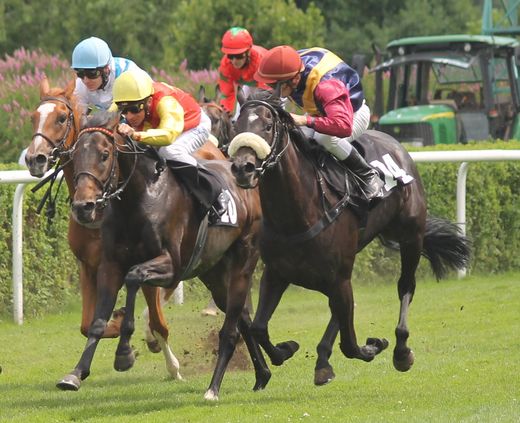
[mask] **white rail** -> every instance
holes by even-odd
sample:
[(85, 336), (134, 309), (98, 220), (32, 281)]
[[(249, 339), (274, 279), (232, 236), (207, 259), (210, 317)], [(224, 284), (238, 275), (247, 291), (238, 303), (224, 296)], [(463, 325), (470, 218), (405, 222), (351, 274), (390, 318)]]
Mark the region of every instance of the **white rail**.
[[(30, 176), (28, 170), (16, 170), (14, 171), (0, 171), (0, 184), (18, 184), (13, 199), (13, 226), (12, 239), (13, 243), (12, 252), (13, 256), (12, 271), (13, 301), (13, 311), (14, 323), (23, 324), (23, 201), (23, 197), (26, 184), (37, 182), (41, 179)], [(457, 222), (464, 234), (466, 233), (466, 183), (469, 161), (499, 161), (520, 160), (520, 150), (469, 150), (465, 151), (446, 151), (416, 152), (410, 153), (415, 162), (462, 162), (458, 170), (456, 196)], [(183, 303), (182, 282), (177, 292), (176, 302)], [(466, 273), (465, 269), (459, 272), (459, 277), (463, 277)]]

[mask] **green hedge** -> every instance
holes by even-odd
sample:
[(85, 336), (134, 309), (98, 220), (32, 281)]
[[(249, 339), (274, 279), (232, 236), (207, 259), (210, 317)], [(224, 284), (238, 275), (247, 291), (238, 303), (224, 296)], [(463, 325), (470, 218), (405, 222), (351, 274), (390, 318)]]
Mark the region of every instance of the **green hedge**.
[[(470, 162), (467, 182), (466, 211), (467, 233), (473, 241), (474, 248), (470, 271), (476, 273), (497, 273), (520, 269), (520, 188), (520, 162)], [(24, 204), (24, 307), (26, 314), (33, 315), (59, 309), (72, 298), (78, 298), (78, 267), (75, 259), (69, 250), (67, 241), (68, 203), (66, 186), (62, 186), (56, 216), (51, 225), (47, 225), (46, 217), (36, 215), (36, 208), (43, 192), (32, 194), (27, 187)], [(433, 164), (419, 163), (418, 165), (427, 194), (430, 214), (456, 221), (456, 180), (459, 163), (437, 163)], [(0, 314), (5, 316), (12, 311), (12, 267), (11, 245), (12, 201), (15, 185), (0, 185), (0, 200), (4, 206), (1, 211), (0, 240), (2, 247), (0, 251)], [(394, 283), (399, 272), (399, 254), (382, 247), (376, 240), (357, 257), (353, 280), (358, 283), (386, 279), (390, 275), (388, 282)], [(497, 142), (474, 145), (438, 146), (427, 150), (468, 149), (520, 149), (520, 142)], [(417, 275), (424, 276), (431, 275), (429, 263), (423, 258)], [(204, 290), (201, 284), (190, 284), (186, 295), (193, 295), (198, 290)], [(260, 275), (258, 269), (254, 279), (256, 284)]]

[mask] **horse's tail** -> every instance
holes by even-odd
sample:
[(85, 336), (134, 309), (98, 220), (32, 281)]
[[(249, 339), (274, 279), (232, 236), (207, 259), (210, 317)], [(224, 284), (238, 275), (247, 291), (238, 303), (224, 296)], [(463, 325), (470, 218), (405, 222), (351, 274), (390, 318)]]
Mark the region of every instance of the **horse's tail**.
[(471, 253), (471, 242), (467, 237), (463, 235), (458, 225), (447, 220), (439, 218), (427, 216), (422, 255), (427, 258), (430, 262), (433, 272), (438, 280), (444, 277), (449, 269), (463, 269), (468, 267)]

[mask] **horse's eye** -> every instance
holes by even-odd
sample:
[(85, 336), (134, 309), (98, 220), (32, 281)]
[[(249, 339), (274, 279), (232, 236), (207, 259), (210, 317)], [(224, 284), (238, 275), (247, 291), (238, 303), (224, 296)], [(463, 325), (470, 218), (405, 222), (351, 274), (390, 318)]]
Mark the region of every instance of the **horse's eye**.
[(101, 157), (102, 161), (106, 161), (109, 157), (109, 152), (110, 151), (107, 150), (103, 151)]
[(267, 130), (265, 131), (271, 131), (273, 126), (274, 125), (270, 123), (268, 124), (267, 124), (265, 129)]
[(67, 116), (64, 114), (61, 115), (57, 118), (57, 122), (61, 125), (65, 123), (67, 119)]

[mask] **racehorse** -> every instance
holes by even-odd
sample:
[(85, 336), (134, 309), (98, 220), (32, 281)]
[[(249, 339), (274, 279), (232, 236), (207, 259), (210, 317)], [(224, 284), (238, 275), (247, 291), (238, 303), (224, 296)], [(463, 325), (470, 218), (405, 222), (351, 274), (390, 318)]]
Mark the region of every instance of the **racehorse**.
[[(394, 367), (400, 371), (408, 371), (414, 362), (414, 354), (408, 346), (408, 312), (416, 287), (415, 275), (421, 254), (428, 258), (436, 277), (443, 277), (448, 268), (465, 268), (469, 261), (470, 243), (452, 222), (428, 216), (424, 190), (414, 162), (404, 148), (392, 137), (377, 131), (368, 131), (355, 142), (368, 156), (378, 151), (380, 159), (372, 162), (387, 173), (385, 189), (395, 185), (377, 205), (369, 210), (363, 223), (363, 202), (354, 201), (357, 190), (351, 176), (346, 187), (345, 170), (328, 154), (318, 153), (317, 161), (310, 141), (304, 137), (275, 94), (257, 92), (243, 105), (236, 126), (237, 134), (229, 146), (229, 154), (233, 158), (232, 171), (238, 184), (245, 188), (259, 186), (264, 221), (260, 244), (261, 254), (265, 267), (260, 284), (260, 297), (251, 331), (275, 365), (280, 365), (300, 348), (294, 340), (273, 345), (269, 339), (268, 323), (288, 285), (292, 283), (323, 293), (328, 297), (332, 317), (317, 349), (318, 357), (315, 369), (315, 385), (323, 385), (335, 377), (329, 360), (339, 328), (341, 352), (347, 357), (370, 361), (389, 345), (385, 338), (368, 338), (365, 345), (358, 346), (353, 322), (354, 306), (351, 276), (356, 254), (377, 236), (384, 244), (398, 246), (401, 258), (401, 272), (398, 282), (400, 308), (393, 359)], [(327, 172), (321, 171), (328, 166), (340, 168), (339, 179), (344, 189), (338, 190)]]
[[(62, 167), (70, 198), (72, 198), (75, 190), (73, 180), (74, 171), (70, 153), (79, 132), (81, 115), (76, 99), (73, 95), (75, 81), (71, 81), (65, 88), (50, 88), (48, 79), (44, 78), (40, 84), (40, 103), (32, 115), (34, 133), (26, 155), (26, 164), (32, 176), (41, 177), (57, 163)], [(85, 224), (80, 223), (71, 216), (69, 217), (68, 240), (71, 250), (80, 263), (80, 285), (82, 304), (81, 333), (86, 337), (93, 318), (97, 293), (97, 271), (101, 255), (101, 219)], [(146, 339), (149, 350), (156, 353), (162, 350), (157, 339), (150, 334), (154, 332), (161, 333), (164, 339), (168, 339), (168, 327), (162, 312), (161, 304), (167, 301), (174, 290), (159, 290), (155, 287), (144, 287), (143, 291), (149, 310), (146, 314), (149, 320)], [(102, 336), (111, 338), (119, 336), (122, 313), (115, 313), (119, 318), (110, 320)], [(178, 362), (167, 343), (163, 349), (168, 369), (173, 376), (178, 376)], [(222, 159), (224, 156), (207, 142), (200, 152), (206, 159)]]
[(199, 87), (198, 98), (198, 102), (201, 107), (211, 119), (212, 126), (211, 131), (212, 135), (217, 139), (219, 149), (225, 154), (227, 154), (227, 147), (234, 135), (234, 128), (230, 116), (226, 111), (219, 103), (221, 97), (221, 93), (218, 84), (215, 90), (215, 95), (213, 99), (208, 98), (206, 95), (205, 89), (202, 85)]
[[(243, 190), (235, 185), (228, 161), (203, 161), (203, 166), (220, 175), (229, 199), (227, 210), (227, 226), (217, 225), (207, 226), (206, 217), (201, 223), (194, 198), (170, 168), (163, 169), (156, 158), (139, 149), (132, 140), (122, 138), (116, 131), (118, 116), (99, 112), (91, 118), (79, 135), (73, 155), (75, 190), (72, 207), (76, 219), (87, 224), (96, 220), (100, 207), (104, 206), (102, 229), (103, 236), (102, 253), (98, 274), (98, 284), (104, 286), (115, 281), (120, 288), (125, 282), (127, 289), (126, 312), (122, 324), (117, 356), (121, 358), (121, 366), (130, 366), (134, 359), (128, 340), (133, 331), (135, 293), (140, 285), (163, 286), (173, 288), (184, 278), (196, 276), (208, 287), (218, 307), (225, 312), (225, 319), (220, 333), (217, 364), (205, 398), (209, 400), (217, 400), (225, 370), (235, 348), (239, 331), (244, 339), (252, 359), (256, 376), (255, 390), (264, 388), (271, 375), (258, 345), (249, 333), (250, 317), (244, 304), (258, 258), (257, 237), (261, 216), (258, 192), (254, 190)], [(63, 389), (79, 389), (81, 381), (88, 376), (94, 353), (116, 300), (115, 292), (106, 291), (98, 303), (86, 347), (75, 369), (58, 384)]]

